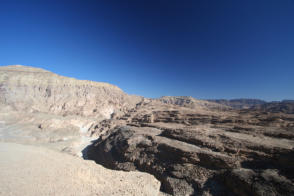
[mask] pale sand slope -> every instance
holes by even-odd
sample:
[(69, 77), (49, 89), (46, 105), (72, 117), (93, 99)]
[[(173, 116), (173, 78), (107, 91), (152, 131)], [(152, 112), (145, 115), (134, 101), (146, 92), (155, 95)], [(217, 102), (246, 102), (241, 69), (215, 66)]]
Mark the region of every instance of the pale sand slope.
[(160, 183), (152, 176), (146, 173), (117, 171), (109, 170), (91, 161), (86, 161), (79, 158), (47, 149), (34, 146), (25, 145), (10, 143), (0, 143), (0, 195), (10, 196), (27, 195), (31, 196), (36, 195), (85, 195), (159, 195)]

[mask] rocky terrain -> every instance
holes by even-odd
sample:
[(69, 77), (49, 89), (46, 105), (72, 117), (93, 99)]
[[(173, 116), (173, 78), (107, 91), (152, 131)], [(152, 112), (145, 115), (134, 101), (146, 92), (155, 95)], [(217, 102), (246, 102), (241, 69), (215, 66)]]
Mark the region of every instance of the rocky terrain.
[(110, 84), (97, 82), (76, 80), (76, 79), (64, 77), (42, 69), (18, 65), (20, 66), (8, 66), (0, 67), (0, 104), (4, 107), (8, 107), (13, 110), (34, 113), (41, 112), (66, 116), (71, 115), (75, 115), (99, 118), (99, 117), (110, 118), (112, 113), (126, 110), (133, 107), (140, 99), (140, 97), (127, 95), (122, 90), (115, 86)]
[(133, 107), (142, 98), (128, 95), (117, 87), (110, 84), (76, 80), (76, 79), (63, 77), (42, 69), (25, 66), (2, 66), (0, 70), (0, 157), (0, 195), (74, 195), (159, 195), (160, 182), (149, 174), (136, 172), (132, 173), (115, 171), (104, 168), (91, 161), (86, 161), (80, 158), (82, 150), (95, 138), (89, 137), (88, 130), (95, 122), (110, 118), (113, 113), (119, 114)]
[[(141, 97), (128, 95), (116, 86), (106, 83), (78, 80), (71, 78), (60, 76), (49, 71), (43, 69), (19, 65), (14, 66), (0, 66), (0, 121), (5, 122), (6, 128), (10, 130), (9, 133), (5, 133), (5, 137), (0, 138), (3, 141), (9, 142), (17, 140), (20, 143), (30, 143), (32, 142), (46, 145), (54, 143), (52, 147), (60, 150), (64, 150), (73, 154), (80, 154), (81, 149), (93, 138), (88, 137), (87, 131), (95, 122), (110, 118), (113, 113), (119, 114), (132, 108), (142, 99)], [(17, 137), (20, 133), (26, 137)], [(18, 132), (19, 128), (23, 129), (22, 132)]]
[(137, 170), (147, 172), (152, 174), (161, 181), (161, 190), (172, 195), (294, 195), (294, 164), (294, 115), (285, 110), (275, 114), (271, 111), (243, 109), (244, 110), (226, 109), (222, 110), (214, 108), (195, 108), (175, 103), (179, 98), (175, 98), (174, 102), (161, 103), (157, 100), (152, 101), (148, 100), (137, 105), (137, 107), (119, 118), (108, 120), (96, 125), (93, 134), (104, 132), (85, 152), (87, 157), (109, 168), (130, 171)]
[(267, 102), (262, 100), (256, 99), (233, 99), (229, 100), (223, 99), (210, 99), (212, 100), (208, 100), (208, 101), (217, 103), (228, 106), (235, 109), (247, 109), (256, 106), (262, 105), (266, 103)]
[[(136, 195), (145, 194), (154, 195), (158, 194), (183, 195), (240, 195), (244, 196), (259, 195), (294, 195), (294, 102), (290, 100), (279, 102), (266, 102), (259, 100), (240, 99), (236, 100), (200, 100), (190, 97), (164, 97), (153, 99), (127, 95), (117, 87), (109, 84), (77, 80), (60, 76), (45, 70), (24, 66), (8, 66), (0, 68), (0, 141), (27, 144), (75, 155), (82, 153), (84, 159), (93, 160), (109, 169), (128, 171), (142, 171), (153, 175), (161, 184), (160, 188), (162, 192), (136, 193)], [(156, 190), (156, 180), (145, 174), (144, 181)], [(136, 188), (141, 186), (135, 183), (126, 176), (124, 180), (128, 183), (133, 183)], [(127, 187), (116, 194), (125, 195)], [(111, 180), (111, 176), (104, 179)]]
[(252, 108), (254, 110), (268, 112), (266, 111), (273, 113), (277, 113), (281, 112), (290, 114), (294, 114), (294, 101), (292, 100), (285, 100), (281, 102), (272, 102), (260, 105), (257, 105)]

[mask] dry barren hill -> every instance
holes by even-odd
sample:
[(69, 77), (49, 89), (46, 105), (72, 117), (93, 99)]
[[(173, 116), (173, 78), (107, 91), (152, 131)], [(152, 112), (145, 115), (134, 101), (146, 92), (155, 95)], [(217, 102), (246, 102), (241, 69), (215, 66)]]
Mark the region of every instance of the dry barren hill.
[[(54, 149), (70, 151), (73, 154), (79, 154), (80, 148), (93, 138), (87, 137), (87, 130), (96, 122), (105, 119), (109, 119), (114, 114), (122, 114), (126, 111), (135, 106), (142, 98), (137, 96), (132, 96), (125, 93), (118, 87), (107, 83), (79, 80), (72, 78), (61, 76), (46, 70), (28, 66), (17, 65), (13, 66), (0, 66), (0, 121), (5, 122), (7, 130), (1, 140), (8, 142), (15, 141), (23, 143), (35, 143), (50, 144), (54, 143), (56, 145), (51, 145)], [(17, 137), (21, 134), (23, 136)]]
[[(175, 97), (167, 96), (156, 99), (152, 99), (128, 95), (117, 87), (109, 84), (78, 80), (57, 75), (46, 70), (24, 66), (7, 66), (0, 68), (0, 141), (23, 143), (45, 147), (66, 152), (71, 152), (75, 149), (80, 151), (85, 159), (90, 159), (110, 169), (129, 171), (139, 170), (154, 175), (161, 183), (161, 189), (165, 194), (176, 195), (201, 195), (210, 196), (229, 195), (256, 196), (273, 195), (294, 195), (294, 101), (289, 101), (268, 103), (258, 100), (250, 99), (211, 101), (200, 100), (190, 97)], [(84, 141), (88, 141), (88, 146), (80, 146)]]
[(73, 155), (81, 155), (83, 148), (95, 139), (88, 136), (88, 130), (94, 122), (110, 118), (114, 113), (118, 114), (123, 113), (140, 101), (140, 97), (127, 95), (116, 86), (105, 83), (78, 80), (61, 76), (42, 69), (20, 65), (16, 66), (0, 66), (0, 152), (1, 156), (0, 163), (0, 195), (93, 195), (158, 195), (160, 183), (152, 176), (142, 173), (125, 173), (112, 171), (97, 165), (91, 161), (86, 161)]
[(259, 105), (254, 106), (252, 109), (255, 110), (267, 112), (277, 113), (281, 112), (290, 114), (294, 114), (294, 100), (283, 100), (285, 101), (277, 102), (270, 102), (265, 104)]
[(219, 111), (231, 109), (227, 105), (223, 104), (216, 103), (204, 100), (199, 100), (189, 96), (165, 96), (155, 100), (166, 104), (175, 105), (188, 108), (194, 109), (199, 111), (200, 110), (217, 110)]
[(51, 72), (39, 68), (18, 65), (14, 66), (6, 66), (0, 67), (0, 104), (4, 107), (6, 106), (15, 111), (40, 112), (64, 115), (70, 115), (91, 116), (109, 118), (112, 113), (126, 110), (129, 108), (134, 106), (140, 99), (139, 97), (126, 95), (119, 87), (106, 83), (78, 80), (71, 78), (60, 76)]
[(262, 100), (256, 99), (233, 99), (229, 100), (223, 99), (214, 99), (216, 100), (210, 99), (212, 100), (208, 100), (208, 101), (217, 103), (228, 106), (235, 109), (247, 109), (253, 107), (262, 105), (266, 103), (267, 102)]
[(164, 97), (157, 99), (144, 99), (138, 96), (132, 96), (125, 93), (118, 87), (107, 83), (79, 80), (58, 75), (49, 71), (42, 69), (33, 67), (18, 65), (13, 66), (4, 66), (0, 67), (0, 102), (1, 106), (16, 111), (24, 111), (32, 113), (40, 112), (65, 116), (69, 115), (73, 115), (95, 117), (110, 118), (113, 113), (120, 115), (135, 107), (137, 103), (140, 104), (146, 100), (185, 107), (201, 110), (212, 109), (223, 109), (228, 108), (223, 105), (206, 101), (195, 99), (191, 97)]

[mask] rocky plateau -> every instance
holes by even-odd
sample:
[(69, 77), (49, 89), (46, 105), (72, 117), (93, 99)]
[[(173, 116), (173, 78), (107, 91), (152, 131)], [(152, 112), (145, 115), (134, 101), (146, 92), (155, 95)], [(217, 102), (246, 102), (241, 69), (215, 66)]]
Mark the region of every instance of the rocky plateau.
[[(269, 102), (251, 99), (225, 100), (199, 100), (192, 97), (173, 97), (167, 96), (155, 99), (151, 99), (127, 94), (117, 87), (109, 84), (78, 80), (57, 75), (53, 73), (42, 69), (24, 66), (5, 66), (0, 68), (0, 116), (3, 128), (0, 132), (0, 141), (34, 145), (76, 155), (80, 152), (84, 159), (91, 160), (109, 169), (128, 171), (138, 171), (148, 173), (144, 178), (155, 190), (148, 192), (144, 187), (144, 192), (136, 192), (136, 195), (203, 195), (207, 196), (228, 195), (254, 196), (277, 195), (294, 195), (294, 101)], [(132, 183), (137, 186), (133, 179), (129, 181), (125, 178), (126, 183)], [(149, 174), (153, 175), (157, 179), (150, 180)], [(159, 193), (157, 181), (161, 184)], [(120, 195), (124, 195), (123, 186)], [(104, 179), (111, 180), (111, 176)]]

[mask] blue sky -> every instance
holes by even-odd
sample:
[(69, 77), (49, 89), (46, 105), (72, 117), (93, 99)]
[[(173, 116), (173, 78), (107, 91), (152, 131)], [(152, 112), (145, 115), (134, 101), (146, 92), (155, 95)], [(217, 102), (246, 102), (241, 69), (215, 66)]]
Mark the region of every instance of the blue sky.
[(294, 0), (245, 0), (224, 0), (174, 1), (170, 0), (96, 1), (85, 0), (77, 1), (52, 1), (0, 0), (0, 65), (22, 64), (44, 68), (59, 74), (80, 79), (108, 82), (118, 86), (128, 93), (151, 97), (157, 97), (165, 95), (179, 96), (184, 95), (202, 99), (227, 98), (257, 98), (269, 100), (294, 99)]

